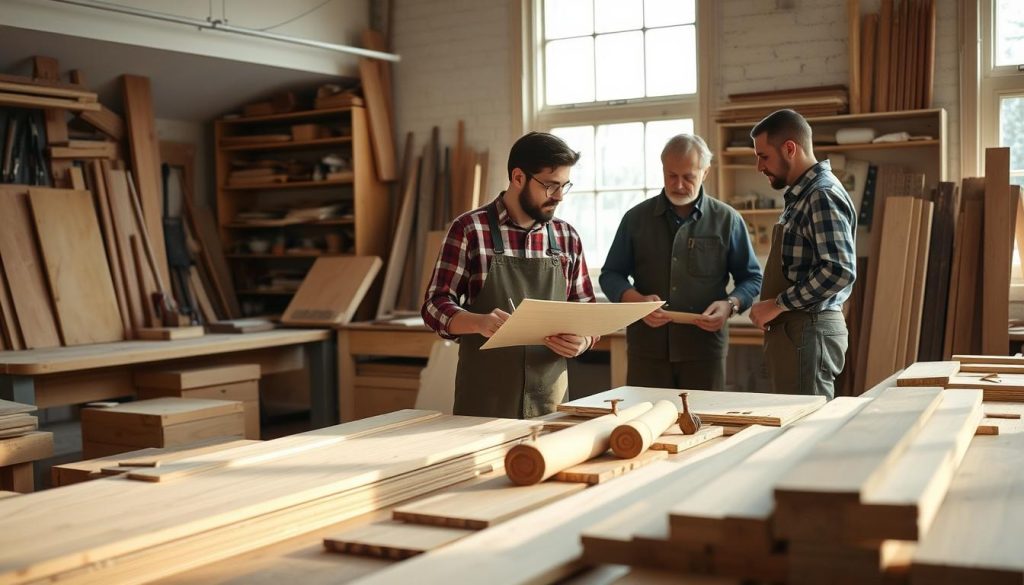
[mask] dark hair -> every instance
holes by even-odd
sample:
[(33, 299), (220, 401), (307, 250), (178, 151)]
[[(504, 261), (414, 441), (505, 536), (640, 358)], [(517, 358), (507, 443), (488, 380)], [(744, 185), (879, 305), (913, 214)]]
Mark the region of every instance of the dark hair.
[(783, 109), (774, 112), (761, 120), (749, 133), (752, 139), (762, 134), (767, 134), (767, 141), (777, 148), (785, 142), (791, 140), (803, 148), (807, 154), (813, 153), (812, 131), (810, 126), (802, 115), (791, 109)]
[(572, 150), (562, 139), (549, 133), (531, 132), (516, 140), (510, 151), (508, 161), (508, 176), (511, 181), (513, 169), (518, 168), (522, 169), (524, 173), (534, 175), (545, 169), (576, 165), (580, 157), (580, 153)]

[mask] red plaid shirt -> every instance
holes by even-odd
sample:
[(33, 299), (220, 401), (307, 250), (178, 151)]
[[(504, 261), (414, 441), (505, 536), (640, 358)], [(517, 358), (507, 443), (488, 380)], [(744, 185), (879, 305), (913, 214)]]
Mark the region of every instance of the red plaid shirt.
[[(426, 293), (421, 313), (426, 324), (445, 338), (452, 339), (456, 337), (447, 331), (453, 316), (472, 304), (482, 289), (494, 254), (492, 237), (485, 206), (459, 216), (453, 223), (447, 234)], [(592, 302), (596, 300), (583, 252), (581, 239), (575, 229), (565, 221), (555, 218), (551, 222), (561, 253), (561, 262), (567, 285), (567, 301)], [(511, 219), (500, 195), (497, 199), (498, 222), (507, 253), (519, 257), (523, 256), (533, 258), (545, 257), (548, 247), (546, 225), (538, 224), (529, 229), (520, 228)]]

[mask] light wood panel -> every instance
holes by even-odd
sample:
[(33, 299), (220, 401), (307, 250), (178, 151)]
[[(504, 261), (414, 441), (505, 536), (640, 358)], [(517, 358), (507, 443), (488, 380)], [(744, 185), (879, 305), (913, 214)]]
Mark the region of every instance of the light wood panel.
[(417, 183), (417, 170), (420, 165), (420, 159), (413, 154), (414, 142), (411, 131), (406, 137), (400, 209), (385, 273), (380, 301), (375, 318), (381, 319), (393, 313), (396, 307), (403, 268), (405, 264), (415, 218)]
[[(690, 411), (699, 416), (703, 423), (733, 425), (758, 424), (780, 426), (788, 424), (814, 411), (825, 403), (824, 397), (754, 393), (687, 390)], [(605, 401), (611, 399), (621, 399), (620, 409), (645, 401), (667, 400), (674, 403), (682, 412), (682, 406), (678, 395), (681, 390), (624, 386), (558, 405), (557, 411), (586, 416), (595, 416), (610, 413), (609, 405)]]
[(82, 191), (30, 188), (29, 199), (52, 294), (65, 344), (72, 345), (107, 342), (123, 339), (124, 330), (117, 304), (109, 267), (107, 264), (90, 192)]
[(551, 477), (555, 481), (576, 483), (580, 482), (591, 485), (595, 485), (611, 480), (656, 461), (666, 459), (668, 455), (667, 451), (657, 450), (651, 450), (634, 457), (625, 459), (608, 454), (604, 454), (585, 462), (560, 471)]
[(393, 130), (384, 87), (382, 86), (381, 71), (376, 60), (360, 59), (359, 68), (371, 131), (370, 135), (376, 166), (377, 176), (380, 181), (394, 181), (397, 177), (397, 170), (395, 160)]
[(393, 521), (382, 521), (336, 535), (324, 539), (324, 546), (327, 550), (340, 553), (398, 560), (406, 559), (441, 547), (472, 534), (471, 530), (446, 527), (414, 525)]
[(345, 324), (351, 321), (356, 310), (370, 287), (382, 264), (380, 258), (373, 256), (318, 258), (304, 278), (303, 282), (287, 307), (281, 319), (282, 324), (302, 326), (333, 326)]
[(676, 454), (704, 443), (716, 438), (723, 436), (724, 428), (721, 426), (704, 425), (694, 435), (686, 435), (677, 427), (671, 427), (664, 433), (654, 441), (650, 448), (653, 450), (664, 450), (671, 454)]
[(944, 386), (949, 383), (951, 377), (956, 376), (961, 367), (960, 361), (942, 361), (940, 362), (917, 362), (911, 365), (897, 376), (897, 386)]
[(983, 272), (984, 280), (982, 305), (982, 353), (997, 355), (1007, 354), (1009, 347), (1008, 327), (1009, 311), (1009, 286), (1011, 266), (1012, 236), (1010, 229), (1010, 220), (1014, 211), (1010, 206), (1009, 174), (1010, 170), (1010, 148), (1005, 148), (986, 148), (985, 173)]

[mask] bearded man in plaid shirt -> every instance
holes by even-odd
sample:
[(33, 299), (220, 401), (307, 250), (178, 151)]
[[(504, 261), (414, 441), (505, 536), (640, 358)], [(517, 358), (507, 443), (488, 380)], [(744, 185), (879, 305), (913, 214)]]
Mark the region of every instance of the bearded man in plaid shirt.
[(813, 154), (812, 131), (806, 120), (794, 110), (778, 110), (760, 121), (751, 132), (757, 159), (757, 170), (766, 176), (774, 189), (785, 189), (783, 212), (773, 230), (771, 251), (764, 272), (761, 301), (753, 305), (750, 316), (754, 324), (765, 329), (765, 357), (775, 393), (816, 394), (834, 398), (834, 381), (844, 368), (848, 337), (842, 306), (851, 294), (856, 275), (855, 233), (857, 212), (848, 193), (831, 170), (829, 160), (818, 162)]
[(552, 134), (532, 132), (520, 138), (511, 149), (508, 161), (509, 187), (487, 205), (459, 216), (451, 225), (437, 260), (421, 312), (426, 324), (446, 339), (458, 339), (460, 345), (453, 414), (511, 418), (530, 418), (552, 412), (565, 396), (568, 382), (566, 358), (573, 358), (590, 349), (597, 339), (566, 334), (547, 337), (544, 346), (511, 347), (481, 351), (480, 347), (504, 322), (516, 305), (526, 298), (561, 301), (596, 302), (579, 235), (569, 223), (553, 217), (558, 205), (571, 188), (570, 171), (581, 156)]

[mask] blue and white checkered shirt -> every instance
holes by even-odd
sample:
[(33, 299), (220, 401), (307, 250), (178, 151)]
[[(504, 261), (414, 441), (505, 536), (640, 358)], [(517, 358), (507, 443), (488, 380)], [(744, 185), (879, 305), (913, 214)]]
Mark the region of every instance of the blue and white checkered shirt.
[(849, 195), (832, 171), (828, 160), (818, 163), (806, 171), (796, 183), (784, 193), (785, 206), (779, 222), (783, 225), (782, 260), (784, 274), (793, 284), (776, 298), (780, 305), (790, 310), (817, 312), (828, 310), (840, 310), (844, 302), (850, 297), (856, 276), (856, 253), (855, 240), (857, 213)]

